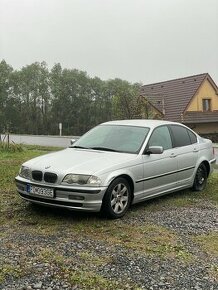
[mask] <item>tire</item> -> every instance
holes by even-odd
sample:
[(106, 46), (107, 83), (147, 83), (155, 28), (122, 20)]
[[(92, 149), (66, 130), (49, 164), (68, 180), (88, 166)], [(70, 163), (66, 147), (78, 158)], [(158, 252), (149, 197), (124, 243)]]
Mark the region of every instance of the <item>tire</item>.
[(201, 163), (197, 170), (194, 181), (193, 186), (193, 190), (196, 191), (201, 191), (205, 189), (207, 182), (207, 176), (208, 178), (206, 166), (202, 163)]
[(125, 215), (130, 205), (131, 201), (131, 192), (129, 184), (125, 178), (119, 177), (121, 178), (116, 178), (109, 186), (107, 190), (103, 199), (101, 213), (106, 217), (114, 219), (120, 218)]

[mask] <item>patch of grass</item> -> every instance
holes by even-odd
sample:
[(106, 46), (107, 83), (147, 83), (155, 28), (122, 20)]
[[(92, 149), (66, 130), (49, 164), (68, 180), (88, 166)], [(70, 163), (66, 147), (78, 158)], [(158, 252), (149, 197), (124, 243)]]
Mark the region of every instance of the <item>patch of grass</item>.
[(92, 252), (85, 250), (83, 250), (79, 253), (78, 254), (81, 260), (85, 263), (87, 263), (87, 262), (92, 264), (93, 266), (93, 264), (97, 266), (109, 263), (111, 260), (111, 258), (107, 256), (97, 256), (97, 255), (92, 253)]
[(216, 264), (212, 264), (209, 270), (209, 273), (212, 279), (216, 279), (214, 280), (218, 281), (218, 265)]
[(46, 263), (54, 263), (58, 265), (61, 265), (65, 263), (66, 259), (55, 251), (55, 250), (48, 247), (46, 248), (42, 248), (39, 253), (39, 254), (36, 258), (38, 261)]
[(0, 282), (1, 283), (8, 277), (18, 278), (22, 276), (22, 268), (21, 270), (20, 266), (13, 266), (9, 264), (0, 265)]
[(2, 152), (0, 150), (0, 177), (1, 175), (0, 184), (0, 188), (1, 192), (5, 190), (5, 189), (14, 188), (14, 179), (17, 174), (22, 163), (32, 158), (39, 156), (48, 152), (38, 150), (34, 150), (28, 151), (30, 150), (25, 150), (21, 152), (10, 152), (6, 151)]
[[(203, 250), (205, 252), (209, 255), (214, 257), (218, 257), (218, 232), (214, 232), (206, 235), (201, 235), (194, 237), (193, 238), (194, 241), (199, 244), (199, 245)], [(218, 271), (218, 268), (217, 269)]]
[[(30, 273), (30, 269), (25, 261), (25, 257), (21, 257), (19, 261), (19, 263), (15, 262), (9, 258), (7, 258), (4, 260), (0, 259), (0, 283), (4, 282), (7, 279), (16, 279), (20, 278), (24, 276), (28, 273)], [(13, 248), (14, 245), (11, 245), (10, 242), (7, 246), (8, 249)]]
[[(34, 149), (29, 150), (29, 147), (23, 146), (23, 151), (4, 151), (0, 150), (0, 197), (1, 195), (0, 202), (0, 220), (1, 224), (2, 224), (11, 220), (16, 220), (16, 221), (20, 218), (19, 215), (25, 215), (26, 208), (30, 208), (17, 194), (14, 179), (17, 174), (22, 163), (30, 159), (50, 152), (48, 147), (34, 146)], [(31, 218), (32, 215), (31, 208), (29, 214)]]
[(26, 147), (24, 148), (28, 150), (32, 150), (37, 151), (35, 150), (50, 152), (62, 150), (65, 148), (61, 147), (47, 146), (31, 145), (23, 145)]
[(199, 194), (197, 193), (199, 196), (199, 198), (205, 199), (213, 201), (217, 206), (218, 204), (218, 173), (213, 173), (208, 180), (208, 183), (204, 191), (200, 192)]
[(116, 290), (129, 289), (137, 289), (139, 290), (142, 289), (136, 286), (131, 286), (127, 283), (125, 288), (125, 284), (121, 284), (121, 282), (117, 282), (115, 281), (109, 280), (91, 271), (86, 270), (78, 271), (71, 270), (70, 272), (69, 270), (69, 282), (75, 285), (75, 284), (80, 286), (80, 289), (94, 289), (98, 290), (105, 289), (111, 290), (118, 289)]
[(0, 152), (22, 152), (23, 150), (23, 146), (21, 144), (9, 143), (9, 144), (5, 142), (0, 142)]

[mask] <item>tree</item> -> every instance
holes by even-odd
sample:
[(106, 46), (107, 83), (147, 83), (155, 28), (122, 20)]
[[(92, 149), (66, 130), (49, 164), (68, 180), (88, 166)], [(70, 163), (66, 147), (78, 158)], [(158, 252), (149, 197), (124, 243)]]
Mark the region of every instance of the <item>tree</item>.
[(64, 134), (76, 135), (83, 131), (87, 121), (87, 107), (89, 104), (89, 79), (86, 73), (77, 70), (73, 70), (65, 69), (63, 71), (59, 63), (52, 68), (50, 75), (50, 82), (52, 97), (52, 107), (51, 109), (53, 122), (56, 124), (56, 128), (58, 128), (58, 124), (59, 122), (63, 123), (63, 130)]
[(110, 90), (112, 94), (112, 111), (113, 113), (112, 118), (115, 119), (131, 119), (135, 118), (140, 115), (139, 114), (138, 102), (139, 90), (139, 85), (137, 84), (132, 85), (129, 82), (118, 79), (113, 79), (115, 80), (110, 80), (108, 84), (109, 84)]
[(0, 128), (1, 130), (10, 124), (10, 130), (16, 133), (37, 134), (58, 134), (58, 123), (63, 123), (63, 134), (68, 135), (80, 135), (100, 123), (114, 119), (129, 119), (139, 117), (141, 112), (139, 98), (139, 84), (131, 84), (126, 81), (119, 79), (104, 81), (97, 77), (91, 78), (85, 72), (74, 69), (62, 69), (61, 64), (55, 64), (50, 72), (45, 62), (36, 62), (14, 71), (4, 60), (0, 64)]
[(39, 134), (39, 133), (44, 134), (49, 132), (49, 127), (48, 114), (50, 101), (49, 82), (49, 73), (45, 62), (39, 63), (37, 62), (22, 68), (20, 71), (16, 71), (16, 75), (15, 77), (17, 81), (16, 85), (14, 89), (20, 101), (20, 113), (23, 118), (22, 126), (20, 128), (20, 132), (24, 133)]
[(6, 116), (5, 112), (9, 98), (12, 89), (11, 84), (11, 77), (13, 70), (13, 68), (9, 65), (7, 64), (5, 60), (2, 60), (0, 63), (0, 132), (4, 131), (10, 124), (10, 120), (7, 119)]

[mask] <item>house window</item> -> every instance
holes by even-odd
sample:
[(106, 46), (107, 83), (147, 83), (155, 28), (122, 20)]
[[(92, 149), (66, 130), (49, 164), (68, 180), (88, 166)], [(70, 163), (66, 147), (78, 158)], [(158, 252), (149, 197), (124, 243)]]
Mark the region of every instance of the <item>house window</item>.
[(211, 111), (211, 99), (203, 99), (202, 101), (203, 111)]

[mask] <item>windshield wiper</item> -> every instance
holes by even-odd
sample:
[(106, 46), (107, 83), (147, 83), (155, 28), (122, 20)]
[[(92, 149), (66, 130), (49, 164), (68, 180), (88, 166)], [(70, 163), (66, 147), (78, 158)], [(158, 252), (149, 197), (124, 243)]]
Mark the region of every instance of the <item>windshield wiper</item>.
[(91, 147), (88, 149), (99, 150), (105, 151), (116, 152), (120, 152), (117, 150), (105, 147)]
[(68, 148), (72, 148), (85, 149), (89, 149), (91, 148), (80, 146), (78, 146), (74, 145), (76, 146), (71, 146)]
[(120, 152), (117, 150), (105, 147), (96, 147), (98, 146), (94, 147), (90, 147), (78, 146), (74, 145), (76, 146), (70, 146), (69, 148), (84, 149), (100, 150), (105, 151), (116, 152)]

